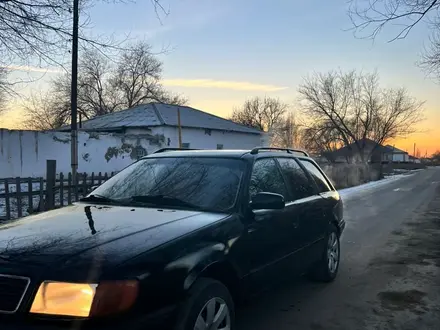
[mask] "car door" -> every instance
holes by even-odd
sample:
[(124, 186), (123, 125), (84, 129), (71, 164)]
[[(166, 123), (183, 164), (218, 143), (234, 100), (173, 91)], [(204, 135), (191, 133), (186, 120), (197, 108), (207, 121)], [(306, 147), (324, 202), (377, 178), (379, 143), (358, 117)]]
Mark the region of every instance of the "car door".
[(318, 205), (322, 199), (317, 193), (313, 180), (293, 157), (276, 157), (288, 189), (290, 198), (286, 202), (286, 212), (294, 226), (295, 230), (291, 232), (290, 245), (291, 252), (290, 261), (295, 266), (294, 271), (301, 272), (305, 271), (313, 260), (317, 260), (313, 250), (314, 242), (320, 238), (315, 236), (315, 227), (322, 226), (322, 213)]
[[(272, 279), (276, 279), (283, 271), (284, 260), (291, 250), (291, 233), (294, 228), (290, 219), (287, 215), (287, 209), (279, 210), (253, 210), (253, 219), (246, 225), (247, 236), (245, 242), (246, 255), (250, 270), (250, 274), (253, 281), (262, 284), (271, 282)], [(269, 192), (283, 195), (286, 200), (290, 198), (278, 165), (274, 158), (263, 158), (256, 160), (253, 167), (249, 185), (249, 200), (259, 192)]]
[(331, 206), (324, 196), (326, 192), (331, 191), (332, 189), (329, 183), (315, 163), (308, 159), (299, 159), (298, 161), (303, 167), (313, 181), (315, 192), (313, 196), (306, 201), (304, 211), (301, 221), (303, 230), (301, 231), (307, 251), (306, 259), (311, 260), (316, 260), (320, 258), (325, 247), (325, 241), (324, 239), (327, 233), (332, 210)]

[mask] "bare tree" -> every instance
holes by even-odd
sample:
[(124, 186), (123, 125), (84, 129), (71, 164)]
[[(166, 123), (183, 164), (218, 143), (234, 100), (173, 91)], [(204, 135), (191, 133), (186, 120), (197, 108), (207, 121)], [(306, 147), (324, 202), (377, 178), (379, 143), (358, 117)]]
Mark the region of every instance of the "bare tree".
[(174, 105), (184, 105), (188, 104), (188, 98), (181, 94), (175, 93), (173, 93), (167, 90), (161, 86), (157, 91), (155, 98), (156, 101), (157, 99), (157, 102)]
[(164, 89), (161, 83), (163, 68), (163, 64), (152, 51), (151, 46), (143, 41), (132, 45), (121, 53), (112, 77), (110, 81), (113, 96), (117, 94), (119, 99), (124, 100), (123, 105), (124, 108), (130, 108), (142, 104), (153, 102), (158, 102), (183, 105), (187, 103), (187, 99), (180, 95), (175, 95)]
[(440, 151), (438, 150), (431, 155), (431, 159), (436, 163), (440, 164)]
[(0, 113), (5, 110), (7, 96), (9, 93), (9, 85), (6, 79), (7, 77), (7, 70), (4, 68), (0, 67)]
[(150, 45), (144, 43), (140, 43), (131, 47), (131, 49), (122, 53), (116, 69), (116, 73), (112, 83), (122, 92), (128, 108), (154, 100), (159, 88), (159, 81), (161, 77), (162, 69), (162, 63), (152, 54)]
[(433, 76), (437, 78), (440, 83), (440, 22), (437, 24), (439, 32), (431, 37), (431, 41), (430, 46), (428, 46), (423, 55), (422, 59), (419, 64), (424, 69)]
[(107, 79), (111, 74), (111, 68), (106, 57), (105, 57), (97, 51), (93, 49), (84, 51), (81, 57), (78, 81), (78, 102), (80, 110), (89, 117), (101, 115), (115, 111), (117, 104), (113, 102), (111, 87)]
[(333, 123), (329, 121), (318, 124), (314, 124), (312, 123), (303, 129), (302, 132), (301, 138), (303, 145), (307, 146), (307, 151), (308, 151), (314, 154), (321, 155), (327, 158), (328, 161), (333, 162), (332, 152), (338, 149), (343, 143), (341, 136), (337, 129), (335, 129)]
[(289, 111), (286, 116), (280, 119), (272, 128), (272, 139), (271, 143), (273, 147), (294, 148), (302, 148), (302, 131), (301, 126), (298, 121), (293, 112)]
[(309, 128), (313, 132), (319, 132), (318, 136), (327, 141), (330, 137), (333, 143), (350, 148), (354, 148), (354, 152), (358, 153), (362, 161), (368, 160), (369, 155), (366, 148), (367, 140), (373, 140), (377, 145), (382, 144), (391, 139), (406, 136), (416, 131), (416, 126), (423, 118), (423, 103), (409, 96), (405, 89), (384, 89), (380, 87), (377, 73), (369, 74), (358, 74), (355, 70), (347, 73), (337, 72), (331, 72), (323, 74), (315, 74), (311, 77), (306, 79), (303, 84), (299, 87), (300, 101), (304, 113), (312, 123)]
[(397, 32), (390, 41), (404, 39), (416, 25), (425, 23), (430, 27), (432, 32), (431, 39), (431, 44), (420, 64), (424, 68), (435, 74), (440, 78), (440, 0), (350, 0), (351, 4), (349, 10), (349, 15), (353, 24), (355, 31), (360, 33), (363, 37), (374, 38), (387, 26), (391, 25), (400, 27)]
[[(79, 65), (78, 84), (78, 112), (85, 120), (145, 103), (156, 102), (184, 105), (188, 101), (182, 96), (173, 94), (165, 89), (161, 84), (162, 64), (150, 50), (149, 45), (142, 42), (122, 51), (114, 60), (106, 57), (94, 49), (88, 49), (83, 52)], [(52, 81), (50, 93), (43, 97), (49, 97), (48, 106), (53, 106), (54, 110), (44, 111), (45, 115), (52, 115), (51, 121), (57, 122), (62, 117), (67, 125), (69, 118), (64, 115), (66, 103), (68, 106), (70, 100), (71, 78), (70, 74), (62, 74)], [(28, 105), (24, 107), (29, 117), (36, 116), (40, 113)], [(30, 124), (40, 121), (35, 117), (35, 121), (29, 120)], [(39, 124), (34, 128), (41, 129), (44, 125)], [(47, 125), (45, 129), (50, 129), (53, 125)]]
[[(78, 98), (77, 102), (78, 112), (83, 118), (87, 119), (119, 110), (123, 107), (124, 102), (121, 96), (114, 88), (110, 82), (112, 75), (112, 69), (107, 58), (95, 49), (86, 49), (83, 53), (80, 60), (78, 68)], [(64, 102), (69, 102), (71, 89), (71, 75), (66, 73), (59, 76), (52, 80), (51, 87), (51, 93), (57, 95), (58, 99)], [(60, 111), (63, 108), (57, 107)]]
[(234, 109), (231, 118), (232, 121), (250, 127), (256, 128), (265, 131), (269, 131), (277, 124), (281, 122), (289, 107), (290, 106), (276, 98), (264, 97), (265, 98), (255, 97), (246, 101), (241, 107)]
[(33, 130), (50, 130), (59, 128), (68, 122), (70, 115), (70, 103), (59, 99), (49, 91), (47, 94), (33, 94), (24, 102), (23, 107), (25, 112), (24, 127), (25, 128)]
[[(73, 0), (0, 0), (0, 67), (6, 67), (11, 64), (36, 65), (54, 65), (64, 67), (64, 60), (71, 49), (73, 18), (72, 12), (73, 8)], [(88, 11), (91, 7), (98, 3), (124, 2), (127, 0), (79, 0), (80, 8), (80, 16), (79, 39), (80, 45), (95, 49), (101, 52), (111, 49), (115, 50), (122, 49), (124, 40), (116, 40), (111, 36), (100, 35), (93, 37), (88, 36), (87, 32), (91, 26)], [(168, 11), (163, 7), (160, 0), (150, 0), (158, 17), (162, 14), (167, 15)], [(11, 95), (16, 93), (13, 88), (17, 83), (28, 83), (29, 81), (17, 81), (7, 86)]]
[[(0, 0), (0, 57), (1, 61), (11, 60), (15, 62), (19, 60), (28, 64), (30, 58), (52, 64), (59, 64), (58, 59), (63, 56), (70, 47), (72, 36), (72, 20), (73, 0)], [(106, 0), (80, 0), (81, 22), (79, 38), (81, 42), (98, 47), (119, 47), (120, 44), (110, 37), (100, 36), (96, 38), (87, 37), (86, 30), (90, 25), (90, 19), (87, 13), (89, 8), (100, 2), (111, 2)], [(157, 14), (161, 13), (168, 14), (161, 4), (161, 0), (151, 0)]]
[(52, 0), (37, 0), (31, 1), (9, 0), (2, 0), (0, 3), (0, 47), (2, 60), (20, 60), (27, 62), (29, 57), (35, 57), (51, 63), (54, 59), (55, 55), (59, 55), (60, 46), (67, 47), (67, 43), (71, 36), (71, 1), (63, 0), (58, 1)]

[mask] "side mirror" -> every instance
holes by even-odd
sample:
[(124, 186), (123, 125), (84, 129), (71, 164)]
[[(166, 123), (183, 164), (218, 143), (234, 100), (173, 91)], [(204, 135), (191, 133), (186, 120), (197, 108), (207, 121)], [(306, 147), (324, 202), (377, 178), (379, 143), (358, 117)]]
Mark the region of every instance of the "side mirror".
[(283, 196), (279, 194), (266, 192), (261, 192), (253, 196), (250, 203), (250, 206), (252, 210), (264, 209), (283, 209), (285, 206), (285, 201)]

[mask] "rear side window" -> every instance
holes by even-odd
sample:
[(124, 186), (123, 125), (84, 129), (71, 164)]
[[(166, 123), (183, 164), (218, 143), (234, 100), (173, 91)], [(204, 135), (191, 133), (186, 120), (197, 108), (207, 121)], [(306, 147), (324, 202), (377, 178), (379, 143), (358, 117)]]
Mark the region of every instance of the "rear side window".
[(292, 194), (292, 201), (308, 197), (314, 195), (314, 189), (305, 172), (294, 159), (290, 158), (277, 158), (281, 168), (282, 173), (290, 190)]
[(272, 158), (265, 158), (256, 161), (253, 168), (251, 178), (249, 195), (252, 197), (260, 192), (268, 192), (280, 194), (287, 198), (287, 189), (284, 183), (284, 181), (275, 160)]
[(318, 187), (320, 193), (323, 192), (329, 191), (332, 189), (331, 188), (326, 179), (318, 168), (315, 164), (309, 161), (305, 160), (300, 160), (301, 162), (314, 179)]

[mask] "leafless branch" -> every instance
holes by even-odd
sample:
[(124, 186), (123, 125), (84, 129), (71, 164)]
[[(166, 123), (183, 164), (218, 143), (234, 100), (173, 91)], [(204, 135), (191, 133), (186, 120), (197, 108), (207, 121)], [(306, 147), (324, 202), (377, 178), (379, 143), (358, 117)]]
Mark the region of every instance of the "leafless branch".
[(419, 64), (428, 74), (433, 76), (437, 79), (440, 84), (440, 22), (438, 25), (438, 33), (434, 34), (430, 39), (430, 44), (424, 52), (422, 59)]
[(5, 68), (0, 67), (0, 113), (5, 110), (6, 101), (7, 99), (7, 95), (9, 94), (9, 90), (10, 88), (8, 82), (6, 81), (7, 71)]
[(259, 129), (263, 131), (270, 131), (277, 124), (281, 122), (289, 107), (289, 105), (280, 101), (279, 99), (267, 97), (262, 98), (258, 97), (254, 97), (244, 103), (242, 107), (236, 108), (233, 112), (231, 119), (232, 120), (242, 125)]
[(331, 72), (324, 74), (316, 74), (306, 79), (299, 89), (300, 101), (304, 113), (310, 120), (311, 124), (307, 129), (305, 135), (309, 142), (323, 143), (322, 151), (343, 145), (360, 154), (362, 160), (369, 156), (365, 154), (367, 140), (373, 141), (377, 144), (381, 144), (391, 139), (403, 137), (415, 132), (416, 124), (423, 120), (423, 103), (409, 96), (405, 89), (386, 89), (380, 88), (377, 73), (369, 74), (360, 74), (353, 71), (347, 73), (339, 72)]
[(440, 57), (439, 39), (440, 27), (440, 0), (350, 0), (350, 6), (348, 12), (349, 17), (350, 17), (355, 35), (365, 38), (375, 39), (385, 27), (390, 25), (400, 27), (393, 37), (388, 42), (406, 38), (413, 28), (422, 22), (426, 22), (432, 31), (431, 40), (431, 45), (423, 59), (421, 65), (425, 69), (439, 77), (439, 67), (438, 60)]
[[(72, 38), (72, 0), (0, 0), (0, 61), (10, 60), (22, 62), (26, 64), (32, 59), (50, 64), (60, 65), (59, 59), (69, 52)], [(117, 40), (113, 37), (101, 35), (96, 37), (91, 37), (86, 34), (90, 25), (90, 20), (87, 9), (99, 2), (128, 2), (123, 0), (108, 1), (104, 0), (80, 0), (81, 21), (79, 38), (82, 43), (94, 46), (99, 49), (112, 49), (117, 50), (123, 48), (123, 44), (126, 40)], [(151, 0), (156, 12), (167, 13), (160, 0)]]
[[(187, 100), (183, 96), (170, 93), (161, 84), (162, 63), (150, 51), (151, 47), (143, 41), (130, 46), (125, 50), (120, 50), (111, 60), (93, 47), (84, 50), (79, 63), (78, 88), (78, 111), (85, 120), (149, 102), (159, 102), (171, 104), (186, 104)], [(69, 117), (64, 115), (70, 111), (70, 97), (71, 79), (70, 74), (64, 74), (54, 79), (49, 93), (38, 97), (27, 103), (28, 116), (33, 119), (29, 121), (37, 123), (34, 128), (42, 128), (49, 129), (54, 127), (52, 123), (61, 124), (68, 124)], [(47, 101), (41, 112), (36, 111), (37, 105), (43, 102), (46, 97)]]
[(63, 102), (50, 92), (43, 94), (33, 94), (25, 100), (23, 106), (25, 113), (24, 124), (24, 128), (34, 130), (46, 130), (59, 128), (68, 122), (70, 114), (70, 106), (68, 102)]

